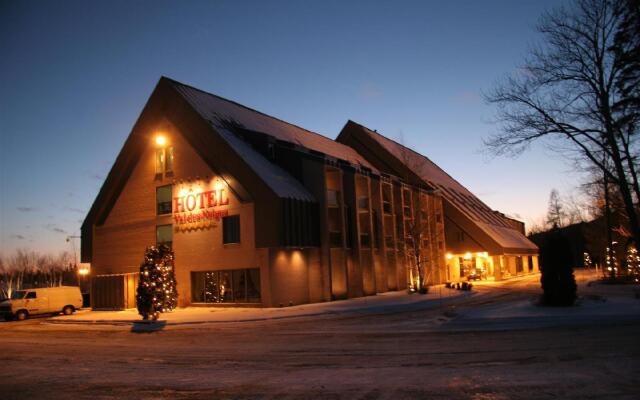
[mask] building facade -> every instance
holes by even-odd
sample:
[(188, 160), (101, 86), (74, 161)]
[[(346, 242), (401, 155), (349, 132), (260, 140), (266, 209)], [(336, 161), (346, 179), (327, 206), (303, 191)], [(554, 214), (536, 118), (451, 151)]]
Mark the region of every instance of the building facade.
[(353, 121), (348, 121), (336, 140), (353, 148), (362, 154), (380, 171), (404, 177), (405, 181), (414, 185), (422, 185), (440, 197), (443, 203), (446, 253), (445, 258), (446, 280), (453, 281), (468, 279), (495, 279), (499, 280), (539, 271), (537, 246), (526, 237), (524, 224), (490, 208), (462, 185), (426, 157)]
[[(82, 261), (91, 263), (93, 308), (122, 308), (131, 305), (131, 284), (122, 289), (119, 282), (131, 282), (117, 277), (136, 275), (147, 246), (167, 243), (174, 251), (180, 306), (234, 304), (272, 307), (358, 297), (414, 286), (420, 277), (430, 285), (464, 277), (451, 263), (448, 235), (456, 235), (449, 224), (448, 201), (436, 188), (399, 170), (388, 168), (346, 138), (345, 130), (336, 141), (170, 79), (162, 77), (126, 141), (82, 226)], [(456, 256), (471, 251), (475, 254), (490, 251), (486, 248), (459, 245)], [(490, 260), (506, 254), (491, 254)]]

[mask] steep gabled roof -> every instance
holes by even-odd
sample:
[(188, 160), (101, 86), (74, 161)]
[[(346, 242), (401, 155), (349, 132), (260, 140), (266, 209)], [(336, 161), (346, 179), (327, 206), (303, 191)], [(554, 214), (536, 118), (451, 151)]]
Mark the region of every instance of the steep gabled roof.
[[(103, 223), (124, 187), (131, 173), (139, 161), (142, 153), (150, 143), (152, 133), (162, 118), (166, 118), (175, 124), (187, 141), (209, 166), (227, 182), (230, 188), (241, 201), (250, 201), (252, 197), (251, 191), (257, 191), (289, 201), (316, 202), (315, 197), (297, 180), (282, 168), (268, 160), (223, 125), (212, 123), (211, 115), (226, 115), (225, 110), (229, 108), (242, 107), (229, 101), (209, 102), (203, 97), (199, 98), (200, 102), (194, 103), (192, 94), (195, 90), (162, 76), (126, 140), (89, 211), (81, 227), (82, 237), (81, 253), (83, 262), (91, 262), (93, 227)], [(253, 182), (259, 187), (245, 187), (242, 179)], [(227, 115), (233, 117), (238, 115), (232, 113)], [(246, 117), (242, 122), (248, 122)]]
[[(501, 216), (499, 212), (493, 210), (457, 181), (424, 155), (416, 152), (362, 125), (349, 120), (336, 140), (345, 143), (350, 141), (349, 135), (364, 133), (390, 155), (420, 178), (423, 182), (433, 189), (438, 190), (444, 199), (478, 227), (488, 236), (503, 248), (511, 250), (519, 249), (526, 250), (537, 250), (536, 246), (521, 233), (513, 228), (511, 224)], [(401, 171), (390, 171), (396, 174), (401, 174)]]
[(209, 121), (216, 130), (225, 130), (230, 124), (236, 124), (249, 131), (264, 133), (277, 139), (319, 152), (336, 159), (345, 161), (356, 167), (364, 168), (375, 171), (374, 167), (363, 157), (351, 147), (344, 145), (315, 132), (307, 130), (250, 108), (218, 96), (178, 82), (170, 80), (176, 89), (192, 106), (202, 117)]

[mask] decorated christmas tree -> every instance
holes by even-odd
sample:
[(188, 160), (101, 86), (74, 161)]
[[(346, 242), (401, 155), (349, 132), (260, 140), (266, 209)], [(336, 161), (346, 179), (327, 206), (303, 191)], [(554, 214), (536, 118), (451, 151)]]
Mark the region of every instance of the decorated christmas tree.
[(169, 247), (165, 245), (161, 245), (158, 247), (152, 246), (146, 249), (144, 261), (140, 267), (140, 276), (137, 291), (137, 305), (139, 313), (146, 320), (151, 319), (156, 320), (161, 312), (167, 312), (173, 310), (177, 305), (177, 297), (176, 282), (174, 270), (174, 257), (173, 253)]

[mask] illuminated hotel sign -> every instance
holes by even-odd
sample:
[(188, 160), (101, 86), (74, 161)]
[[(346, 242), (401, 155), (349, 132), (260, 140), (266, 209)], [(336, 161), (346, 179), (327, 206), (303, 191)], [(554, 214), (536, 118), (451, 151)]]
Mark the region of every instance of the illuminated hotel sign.
[(228, 211), (229, 199), (226, 185), (220, 179), (215, 179), (208, 182), (199, 181), (187, 183), (178, 187), (177, 196), (173, 196), (173, 212), (174, 226), (178, 230), (205, 229), (215, 227), (217, 222), (223, 217), (228, 215)]

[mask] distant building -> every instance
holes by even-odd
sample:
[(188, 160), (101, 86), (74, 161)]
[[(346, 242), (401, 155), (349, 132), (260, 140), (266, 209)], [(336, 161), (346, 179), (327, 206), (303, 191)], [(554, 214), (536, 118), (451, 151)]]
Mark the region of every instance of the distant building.
[(180, 305), (239, 304), (274, 306), (335, 300), (405, 289), (416, 279), (408, 242), (411, 227), (421, 222), (420, 253), (429, 272), (428, 283), (464, 279), (470, 275), (497, 279), (537, 271), (537, 248), (524, 237), (522, 224), (492, 210), (426, 158), (411, 151), (411, 159), (403, 159), (404, 147), (349, 121), (336, 141), (168, 78), (161, 78), (120, 152), (82, 226), (82, 261), (92, 263), (92, 306), (98, 310), (134, 307), (136, 277), (146, 246), (165, 243), (174, 249)]
[[(572, 224), (558, 229), (561, 235), (565, 237), (570, 245), (570, 251), (572, 255), (573, 267), (585, 267), (585, 259), (587, 255), (593, 266), (604, 268), (608, 267), (606, 263), (608, 243), (606, 219), (603, 217), (599, 217), (589, 221)], [(626, 264), (625, 259), (627, 255), (628, 248), (633, 245), (631, 239), (620, 232), (625, 230), (626, 217), (618, 212), (611, 212), (611, 224), (612, 228), (611, 237), (613, 254), (619, 267)], [(537, 246), (542, 246), (549, 237), (551, 230), (530, 235), (529, 237)]]

